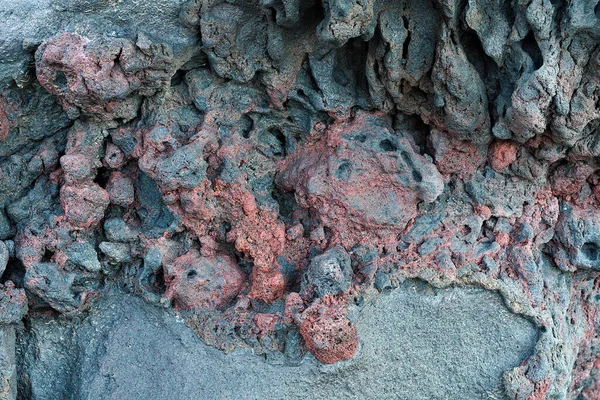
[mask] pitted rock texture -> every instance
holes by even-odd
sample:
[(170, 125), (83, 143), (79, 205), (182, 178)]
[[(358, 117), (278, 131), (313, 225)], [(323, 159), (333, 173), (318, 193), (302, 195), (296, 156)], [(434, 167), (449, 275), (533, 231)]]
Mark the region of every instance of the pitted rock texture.
[[(244, 350), (294, 366), (308, 360), (324, 363), (314, 379), (343, 384), (345, 397), (379, 397), (434, 398), (447, 389), (446, 398), (595, 399), (600, 397), (600, 177), (599, 117), (600, 13), (594, 1), (380, 0), (194, 0), (182, 1), (0, 0), (0, 313), (0, 331), (5, 337), (0, 391), (10, 398), (32, 396), (44, 397), (54, 375), (74, 399), (110, 393), (111, 376), (88, 387), (85, 375), (67, 378), (78, 367), (56, 359), (52, 332), (36, 325), (41, 319), (75, 332), (94, 318), (97, 297), (109, 305), (123, 291), (150, 304), (139, 314), (176, 315), (206, 344), (229, 353)], [(499, 293), (515, 321), (529, 320), (533, 327), (502, 330), (502, 313), (480, 315), (481, 324), (499, 328), (497, 334), (481, 334), (497, 348), (516, 350), (504, 359), (482, 351), (492, 364), (448, 363), (430, 358), (433, 343), (420, 341), (419, 327), (425, 323), (435, 337), (444, 326), (461, 326), (468, 316), (447, 320), (444, 304), (431, 302), (432, 314), (425, 313), (431, 295), (415, 287), (421, 300), (400, 296), (383, 315), (373, 306), (389, 291), (417, 280), (438, 290), (455, 286), (459, 305), (473, 290)], [(425, 359), (436, 376), (460, 371), (455, 381), (439, 381), (439, 388), (413, 387), (389, 371), (389, 392), (359, 371), (320, 375), (345, 365), (375, 365), (383, 345), (399, 334), (392, 329), (411, 303), (423, 311), (394, 351), (416, 356), (406, 366), (409, 376)], [(121, 348), (133, 332), (123, 329), (124, 342), (64, 344), (78, 360), (100, 358), (99, 349), (109, 349), (115, 366), (141, 354)], [(464, 340), (473, 343), (479, 324), (465, 325)], [(281, 376), (266, 385), (277, 399)], [(32, 352), (37, 343), (48, 343), (48, 353)], [(456, 350), (468, 354), (481, 349), (478, 344)], [(365, 320), (382, 328), (369, 334)], [(299, 382), (312, 372), (296, 369)], [(270, 368), (255, 358), (252, 369)], [(155, 376), (145, 389), (158, 390)], [(14, 346), (10, 336), (16, 329), (20, 338)], [(47, 354), (42, 370), (33, 366)]]

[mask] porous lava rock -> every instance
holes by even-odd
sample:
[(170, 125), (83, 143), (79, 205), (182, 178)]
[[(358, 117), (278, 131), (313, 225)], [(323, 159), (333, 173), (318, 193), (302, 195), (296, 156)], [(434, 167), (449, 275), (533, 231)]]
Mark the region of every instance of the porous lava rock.
[(300, 318), (300, 332), (305, 342), (307, 349), (320, 361), (328, 364), (333, 363), (351, 358), (358, 348), (358, 337), (356, 328), (346, 316), (343, 304), (338, 304), (337, 300), (330, 296), (326, 296), (321, 300), (317, 300), (308, 308), (303, 312)]
[(313, 210), (324, 224), (337, 234), (344, 244), (361, 242), (361, 235), (384, 235), (388, 232), (398, 232), (403, 230), (416, 213), (416, 206), (420, 201), (433, 202), (443, 191), (442, 177), (433, 164), (415, 152), (412, 144), (400, 135), (394, 133), (384, 115), (357, 114), (351, 123), (335, 124), (319, 134), (320, 140), (301, 149), (286, 161), (288, 166), (278, 179), (282, 188), (295, 191), (297, 200), (301, 206)]
[[(103, 398), (128, 386), (107, 367), (133, 357), (125, 348), (135, 334), (125, 328), (118, 340), (86, 320), (118, 325), (126, 318), (101, 307), (125, 295), (148, 303), (144, 313), (176, 316), (208, 345), (230, 353), (247, 351), (262, 356), (248, 365), (283, 365), (288, 376), (313, 373), (319, 389), (338, 378), (345, 384), (338, 397), (409, 398), (444, 397), (423, 382), (417, 394), (394, 366), (380, 383), (354, 369), (372, 364), (362, 356), (380, 361), (386, 337), (413, 342), (424, 360), (431, 360), (436, 347), (417, 334), (424, 323), (439, 343), (448, 343), (437, 328), (466, 327), (459, 351), (484, 359), (482, 338), (504, 352), (502, 343), (513, 343), (520, 350), (488, 367), (464, 361), (429, 363), (432, 381), (455, 375), (457, 384), (445, 384), (452, 398), (595, 399), (600, 373), (600, 201), (599, 14), (595, 3), (587, 0), (522, 2), (425, 0), (269, 0), (251, 1), (217, 0), (96, 1), (86, 0), (0, 1), (0, 288), (0, 393), (7, 398)], [(499, 312), (491, 315), (467, 306), (470, 290), (498, 293), (514, 321), (529, 321), (527, 327), (514, 323), (516, 342), (498, 327), (498, 337), (472, 335), (510, 319)], [(441, 294), (451, 286), (470, 313), (456, 320), (452, 297)], [(390, 332), (405, 315), (418, 315), (404, 332)], [(43, 358), (63, 348), (72, 359), (68, 364)], [(386, 303), (406, 289), (407, 282), (423, 282), (399, 302)], [(89, 319), (97, 305), (115, 320)], [(378, 300), (403, 312), (377, 314)], [(266, 383), (274, 398), (285, 397), (277, 384)], [(416, 356), (404, 366), (413, 375), (421, 360)], [(91, 379), (86, 362), (104, 368)], [(363, 325), (371, 320), (382, 332), (375, 334)], [(72, 332), (85, 325), (87, 334), (80, 340)], [(188, 361), (174, 343), (161, 343)], [(383, 364), (399, 366), (399, 352)], [(227, 397), (264, 397), (257, 391)], [(485, 305), (499, 303), (483, 294)], [(176, 359), (156, 364), (174, 366)]]
[(205, 257), (193, 250), (173, 260), (172, 264), (166, 265), (165, 274), (167, 289), (164, 296), (173, 300), (175, 306), (185, 308), (213, 308), (222, 307), (236, 297), (244, 284), (245, 276), (233, 259), (226, 255), (216, 255), (212, 257)]

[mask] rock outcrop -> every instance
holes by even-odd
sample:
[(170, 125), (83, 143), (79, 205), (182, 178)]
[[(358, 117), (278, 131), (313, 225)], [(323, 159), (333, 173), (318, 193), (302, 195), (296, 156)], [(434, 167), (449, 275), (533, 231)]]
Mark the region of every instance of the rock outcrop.
[[(600, 397), (600, 157), (599, 120), (600, 13), (590, 0), (521, 2), (428, 0), (196, 0), (182, 1), (0, 0), (0, 201), (0, 398), (59, 398), (140, 398), (125, 389), (132, 374), (113, 372), (131, 358), (148, 364), (132, 324), (115, 329), (130, 311), (140, 326), (149, 326), (144, 315), (178, 317), (209, 346), (231, 353), (244, 348), (287, 367), (282, 373), (256, 359), (244, 358), (247, 368), (265, 369), (265, 383), (272, 393), (242, 380), (236, 398), (280, 398), (286, 394), (280, 380), (309, 383), (301, 377), (313, 373), (314, 397), (331, 397), (317, 388), (343, 387), (339, 398), (437, 398), (445, 387), (450, 398), (489, 398), (594, 400)], [(486, 366), (462, 360), (476, 379), (457, 362), (435, 362), (433, 344), (416, 335), (422, 324), (444, 344), (439, 327), (460, 329), (470, 341), (480, 332), (496, 351), (519, 350)], [(432, 389), (402, 381), (407, 376), (419, 376), (419, 360), (382, 360), (386, 338), (401, 347), (400, 333), (391, 331), (410, 304), (419, 311), (403, 334), (419, 351), (436, 380)], [(227, 357), (188, 338), (203, 353), (230, 378), (173, 392), (180, 398), (212, 398), (242, 371), (227, 365)], [(456, 318), (453, 301), (466, 306), (472, 295), (503, 310), (468, 323), (478, 309)], [(182, 357), (182, 377), (198, 365), (179, 348), (146, 334), (151, 349), (164, 345)], [(118, 313), (102, 308), (123, 296), (139, 305)], [(358, 371), (359, 365), (375, 365), (375, 360), (393, 368), (385, 374)], [(480, 339), (472, 350), (489, 357), (492, 353)], [(177, 387), (175, 372), (155, 377), (172, 381), (162, 387)], [(432, 293), (459, 293), (440, 302), (431, 301)], [(142, 393), (152, 393), (158, 383), (146, 378)], [(457, 381), (450, 385), (440, 377), (456, 369)], [(502, 330), (497, 318), (507, 318), (516, 331)], [(54, 359), (61, 349), (69, 349), (70, 361)], [(493, 292), (500, 295), (511, 315), (501, 308)], [(95, 307), (115, 319), (103, 321)], [(496, 337), (482, 327), (499, 327)], [(206, 396), (192, 396), (193, 390), (206, 390)], [(462, 342), (456, 351), (471, 352)], [(94, 332), (96, 318), (105, 325)], [(171, 329), (157, 326), (156, 335)]]

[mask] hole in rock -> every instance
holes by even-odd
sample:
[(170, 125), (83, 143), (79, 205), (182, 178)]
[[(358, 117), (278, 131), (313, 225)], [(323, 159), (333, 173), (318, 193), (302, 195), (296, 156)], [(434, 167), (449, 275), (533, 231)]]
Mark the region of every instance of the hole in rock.
[(42, 259), (41, 261), (45, 263), (52, 262), (52, 258), (54, 257), (54, 252), (53, 252), (48, 249), (46, 249), (42, 257)]
[(543, 63), (543, 57), (534, 35), (531, 30), (523, 40), (521, 44), (523, 49), (531, 58), (533, 62), (535, 70), (539, 69)]
[(591, 242), (587, 242), (582, 246), (581, 251), (584, 255), (587, 258), (591, 261), (598, 261), (598, 260), (600, 256), (600, 247), (595, 243)]
[(398, 148), (391, 140), (387, 139), (380, 141), (380, 146), (381, 150), (389, 152), (393, 152), (398, 150)]
[(171, 77), (170, 86), (172, 87), (177, 86), (182, 83), (183, 83), (185, 77), (186, 71), (180, 70), (179, 70)]
[(241, 127), (242, 136), (245, 138), (249, 138), (250, 134), (254, 127), (254, 122), (251, 118), (244, 114), (241, 118), (239, 123)]
[(63, 91), (67, 89), (68, 87), (68, 81), (66, 76), (64, 72), (62, 71), (57, 71), (55, 77), (55, 82), (58, 87)]
[(346, 181), (350, 180), (351, 172), (351, 166), (349, 162), (343, 162), (338, 168), (336, 172), (336, 177), (341, 180)]
[(278, 146), (273, 147), (273, 155), (277, 157), (285, 157), (286, 155), (286, 139), (283, 133), (280, 129), (276, 128), (269, 129), (269, 133), (275, 138), (278, 143)]
[(10, 258), (8, 263), (3, 275), (2, 274), (1, 283), (3, 284), (7, 281), (12, 281), (17, 287), (22, 288), (24, 287), (25, 268), (21, 261), (14, 258)]
[(224, 221), (220, 224), (221, 230), (225, 233), (227, 233), (231, 231), (232, 227), (230, 223), (226, 221)]
[(110, 172), (107, 168), (103, 167), (99, 167), (96, 176), (94, 179), (94, 182), (103, 188), (106, 188), (110, 176)]
[(401, 154), (401, 156), (404, 161), (408, 166), (412, 166), (412, 161), (409, 154), (406, 151), (402, 151)]
[(406, 16), (402, 17), (404, 28), (406, 29), (407, 33), (406, 37), (403, 44), (402, 55), (402, 60), (407, 60), (408, 56), (409, 46), (411, 39), (411, 33), (408, 20)]
[(293, 212), (297, 209), (297, 205), (295, 196), (294, 192), (284, 192), (277, 190), (273, 190), (271, 193), (272, 198), (276, 201), (279, 207), (279, 212), (280, 216), (286, 219), (291, 218)]
[(412, 173), (413, 179), (417, 182), (419, 183), (422, 182), (423, 178), (421, 173), (419, 171), (413, 170)]
[(287, 154), (286, 148), (287, 140), (283, 132), (278, 128), (272, 127), (258, 135), (258, 140), (262, 153), (268, 157), (281, 158), (285, 157)]
[(189, 270), (187, 273), (187, 279), (190, 280), (195, 279), (193, 278), (197, 277), (197, 271), (195, 270)]
[(464, 236), (468, 236), (472, 231), (471, 227), (467, 225), (463, 225), (461, 229), (461, 235)]

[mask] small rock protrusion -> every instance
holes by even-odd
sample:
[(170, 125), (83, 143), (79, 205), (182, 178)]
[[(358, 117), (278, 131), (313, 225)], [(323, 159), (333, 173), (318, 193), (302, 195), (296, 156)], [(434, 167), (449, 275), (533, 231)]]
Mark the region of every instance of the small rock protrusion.
[(351, 358), (355, 353), (358, 347), (358, 336), (356, 328), (346, 316), (344, 307), (336, 302), (332, 296), (326, 296), (324, 299), (316, 301), (302, 314), (300, 326), (300, 333), (308, 350), (321, 362), (326, 364), (330, 364)]
[(165, 280), (167, 284), (166, 298), (172, 299), (175, 305), (182, 308), (193, 308), (210, 309), (224, 306), (236, 297), (240, 291), (245, 280), (245, 276), (235, 261), (229, 256), (222, 254), (211, 257), (205, 257), (195, 250), (190, 250), (189, 252), (179, 257), (172, 263), (165, 266)]
[(339, 245), (330, 249), (321, 255), (314, 257), (302, 279), (302, 293), (304, 297), (311, 297), (313, 294), (320, 298), (329, 295), (335, 295), (346, 292), (350, 287), (352, 275), (351, 259), (347, 252)]

